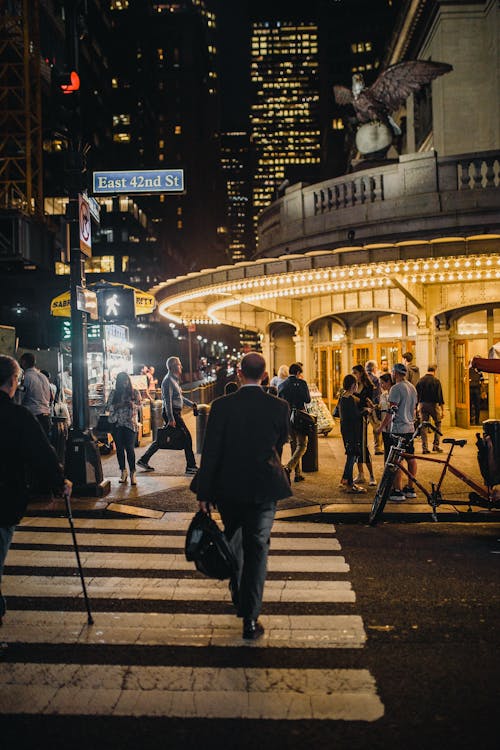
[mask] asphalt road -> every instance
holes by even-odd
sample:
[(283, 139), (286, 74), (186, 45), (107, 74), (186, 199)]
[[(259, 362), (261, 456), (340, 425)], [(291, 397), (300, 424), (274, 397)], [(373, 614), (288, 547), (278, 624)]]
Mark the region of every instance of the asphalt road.
[[(186, 748), (260, 748), (324, 748), (340, 750), (390, 750), (443, 748), (485, 750), (498, 747), (498, 729), (499, 603), (498, 570), (500, 550), (500, 524), (476, 523), (383, 523), (374, 529), (363, 523), (336, 525), (336, 534), (351, 571), (344, 576), (351, 581), (357, 598), (351, 605), (342, 605), (342, 612), (361, 614), (369, 642), (361, 649), (288, 649), (287, 668), (305, 669), (368, 668), (375, 679), (384, 708), (384, 717), (372, 722), (344, 721), (295, 721), (196, 719), (17, 715), (0, 717), (2, 745), (23, 748), (97, 748)], [(202, 666), (231, 666), (234, 658), (248, 666), (272, 668), (283, 659), (283, 649), (248, 649), (236, 657), (235, 649), (186, 647), (160, 651), (165, 663)], [(4, 650), (4, 659), (17, 661), (21, 652), (32, 662), (37, 660), (37, 647), (20, 646), (18, 656), (12, 648)], [(138, 650), (140, 664), (155, 664), (156, 650), (145, 648)], [(103, 651), (97, 645), (84, 647), (89, 663), (98, 662)], [(74, 648), (55, 644), (53, 655), (62, 661)], [(309, 614), (320, 614), (325, 605), (310, 605)], [(273, 613), (273, 605), (267, 605), (264, 615)], [(117, 647), (116, 660), (124, 658)], [(40, 653), (40, 662), (48, 655)]]

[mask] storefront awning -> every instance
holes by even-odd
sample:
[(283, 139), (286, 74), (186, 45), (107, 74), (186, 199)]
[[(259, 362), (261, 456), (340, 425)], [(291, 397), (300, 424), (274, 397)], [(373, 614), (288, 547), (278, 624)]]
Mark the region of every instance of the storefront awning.
[[(154, 296), (148, 293), (128, 285), (115, 282), (95, 282), (88, 285), (90, 289), (96, 290), (105, 286), (115, 286), (127, 289), (133, 289), (135, 294), (135, 308), (137, 316), (142, 315), (151, 314), (154, 310), (156, 306), (156, 300)], [(69, 290), (52, 299), (50, 307), (50, 311), (53, 316), (70, 318), (71, 314), (71, 307), (70, 292)]]

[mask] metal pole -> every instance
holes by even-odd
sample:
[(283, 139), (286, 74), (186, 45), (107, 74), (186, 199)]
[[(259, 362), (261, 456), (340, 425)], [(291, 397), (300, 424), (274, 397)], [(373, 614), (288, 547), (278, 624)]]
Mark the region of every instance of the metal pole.
[(188, 328), (188, 341), (189, 363), (190, 381), (192, 384), (193, 380), (192, 359), (192, 348), (191, 331), (189, 327)]
[(90, 625), (94, 624), (85, 582), (83, 574), (76, 535), (73, 520), (69, 496), (69, 492), (64, 491), (64, 496), (66, 507), (67, 516), (70, 526), (77, 563), (87, 612), (88, 620), (88, 624)]

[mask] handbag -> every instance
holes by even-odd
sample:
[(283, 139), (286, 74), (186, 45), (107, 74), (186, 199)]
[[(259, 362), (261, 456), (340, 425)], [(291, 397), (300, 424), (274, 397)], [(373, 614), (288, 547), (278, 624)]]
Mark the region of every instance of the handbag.
[(313, 435), (316, 429), (316, 418), (307, 412), (295, 408), (292, 408), (290, 421), (294, 430), (300, 434), (307, 435)]
[(165, 426), (167, 427), (158, 428), (157, 433), (156, 441), (160, 449), (177, 450), (183, 450), (185, 446), (185, 436), (183, 431), (177, 427)]
[(99, 433), (110, 433), (115, 425), (110, 420), (108, 414), (101, 414), (98, 418), (97, 425), (96, 423), (95, 431)]
[(225, 535), (210, 515), (199, 510), (193, 518), (188, 529), (185, 542), (185, 556), (187, 561), (194, 562), (198, 571), (209, 577), (221, 580), (228, 579), (235, 581), (238, 567), (237, 561), (233, 551)]

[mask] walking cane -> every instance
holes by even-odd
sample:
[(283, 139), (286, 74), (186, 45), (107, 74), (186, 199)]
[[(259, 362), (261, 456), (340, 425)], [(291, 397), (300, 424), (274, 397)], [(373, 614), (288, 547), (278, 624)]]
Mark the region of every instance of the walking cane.
[(87, 593), (83, 572), (81, 564), (78, 546), (73, 520), (70, 502), (71, 489), (69, 487), (64, 489), (63, 495), (65, 500), (67, 517), (70, 525), (75, 553), (81, 581), (88, 618), (88, 624), (90, 625), (94, 624), (91, 612), (89, 599)]

